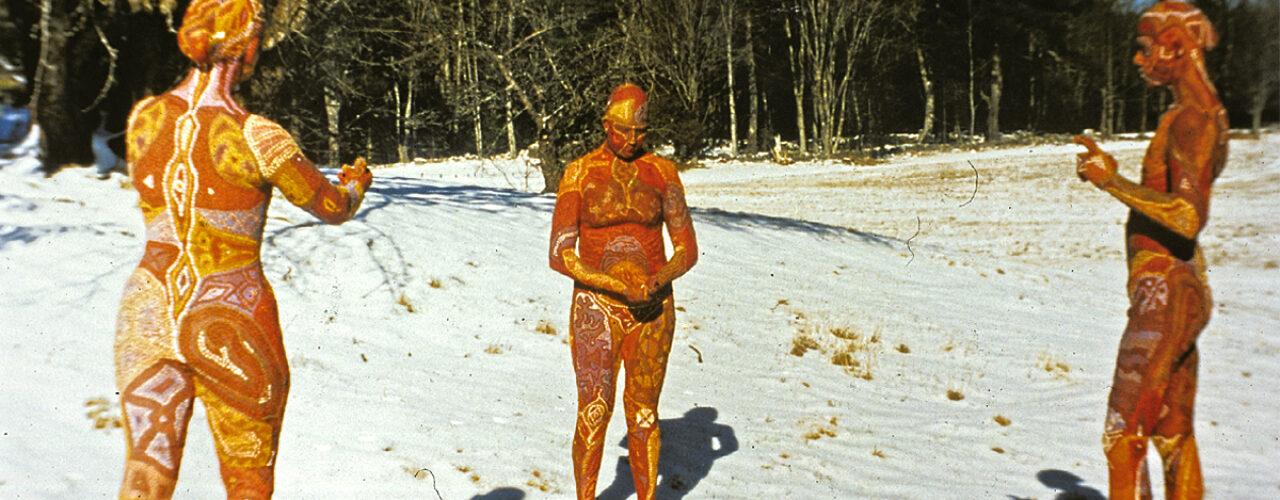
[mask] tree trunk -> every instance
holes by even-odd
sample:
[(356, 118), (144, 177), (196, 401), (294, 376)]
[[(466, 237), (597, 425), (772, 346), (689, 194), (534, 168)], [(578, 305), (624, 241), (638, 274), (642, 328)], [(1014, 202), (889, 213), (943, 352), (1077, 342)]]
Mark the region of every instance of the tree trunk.
[(969, 68), (968, 93), (969, 115), (969, 121), (967, 133), (970, 138), (975, 132), (976, 105), (975, 96), (975, 82), (976, 76), (973, 52), (973, 14), (972, 10), (973, 2), (970, 0), (967, 3), (966, 17), (967, 15), (967, 26), (966, 30)]
[(728, 90), (727, 95), (729, 115), (729, 122), (728, 126), (730, 139), (730, 157), (738, 157), (737, 145), (738, 141), (737, 132), (737, 111), (735, 95), (734, 67), (733, 48), (732, 44), (733, 38), (733, 5), (730, 1), (725, 10), (725, 41), (727, 80)]
[(1257, 135), (1261, 127), (1262, 114), (1266, 107), (1269, 96), (1270, 85), (1263, 83), (1258, 83), (1255, 87), (1254, 92), (1252, 93), (1249, 111), (1251, 118), (1251, 133)]
[[(797, 56), (795, 47), (797, 39), (792, 32), (790, 18), (785, 23), (784, 27), (787, 37), (792, 43), (788, 43), (788, 52), (791, 71), (792, 75), (793, 93), (796, 103), (796, 119), (798, 134), (799, 153), (803, 155), (807, 153), (807, 139), (806, 122), (804, 110), (805, 87), (805, 71), (803, 57)], [(803, 36), (798, 41), (801, 45), (800, 49), (803, 53)]]
[[(472, 102), (473, 124), (473, 132), (476, 155), (481, 158), (485, 157), (484, 148), (484, 139), (482, 115), (482, 102), (480, 90), (480, 83), (478, 69), (478, 58), (474, 53), (467, 56), (467, 76), (469, 87), (467, 94)], [(477, 37), (477, 18), (480, 12), (477, 0), (472, 0), (471, 5), (472, 12), (470, 17), (466, 34), (469, 42), (474, 42)]]
[(396, 132), (397, 154), (397, 161), (403, 163), (408, 161), (408, 152), (405, 137), (405, 122), (406, 118), (402, 101), (401, 93), (398, 82), (393, 88), (392, 91), (394, 99), (396, 112)]
[[(514, 123), (515, 114), (513, 110), (513, 97), (509, 88), (504, 91), (505, 103), (505, 108), (506, 128), (508, 148), (508, 157), (512, 159), (516, 158), (518, 154)], [(514, 3), (510, 3), (507, 10), (506, 27), (506, 36), (508, 44), (514, 44)]]
[(328, 152), (328, 166), (335, 167), (341, 165), (340, 154), (340, 114), (342, 103), (338, 95), (338, 91), (331, 85), (326, 85), (324, 91), (324, 97), (327, 122)]
[(557, 192), (564, 170), (559, 160), (557, 148), (553, 130), (545, 128), (540, 131), (538, 145), (539, 167), (544, 177), (544, 193), (552, 193)]
[(988, 110), (986, 140), (989, 142), (996, 142), (1000, 140), (999, 116), (1003, 81), (1002, 80), (1001, 64), (998, 45), (993, 53), (992, 61), (990, 97), (988, 100)]
[(1100, 133), (1102, 137), (1110, 137), (1114, 130), (1113, 124), (1114, 116), (1115, 85), (1114, 70), (1114, 51), (1110, 45), (1111, 31), (1107, 30), (1105, 55), (1104, 59), (1105, 63), (1104, 72), (1105, 77), (1104, 84), (1101, 90), (1102, 96), (1102, 106), (1100, 124)]
[[(328, 155), (328, 163), (330, 167), (336, 167), (341, 165), (340, 136), (341, 131), (340, 116), (342, 105), (341, 95), (336, 87), (336, 80), (345, 73), (342, 62), (333, 58), (329, 58), (322, 62), (326, 67), (326, 74), (330, 81), (326, 82), (323, 91), (327, 125)], [(325, 36), (328, 47), (334, 47), (341, 42), (335, 32), (330, 32)], [(401, 110), (397, 109), (397, 114)]]
[(96, 123), (96, 118), (81, 109), (77, 99), (77, 71), (89, 71), (75, 61), (75, 53), (85, 56), (86, 48), (81, 31), (72, 30), (78, 17), (93, 14), (81, 12), (76, 7), (81, 3), (74, 0), (43, 0), (40, 5), (41, 15), (39, 23), (40, 49), (37, 73), (31, 104), (35, 123), (41, 127), (40, 137), (42, 169), (48, 175), (68, 165), (90, 165), (94, 163), (94, 154), (92, 150), (92, 131)]
[(925, 106), (922, 126), (917, 136), (916, 143), (924, 143), (932, 132), (934, 116), (935, 99), (933, 91), (933, 83), (930, 77), (922, 49), (918, 41), (914, 46), (919, 68), (921, 81), (925, 99)]
[(752, 18), (750, 14), (744, 17), (746, 24), (745, 28), (748, 69), (749, 103), (749, 118), (746, 149), (749, 154), (754, 154), (759, 151), (759, 133), (758, 129), (759, 117), (759, 105), (760, 95), (758, 89), (756, 73), (756, 61), (754, 49)]

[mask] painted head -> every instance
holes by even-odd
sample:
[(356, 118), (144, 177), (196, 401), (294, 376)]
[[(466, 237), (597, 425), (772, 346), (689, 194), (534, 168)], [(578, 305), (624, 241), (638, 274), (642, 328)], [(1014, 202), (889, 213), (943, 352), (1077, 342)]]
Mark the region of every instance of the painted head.
[(1149, 85), (1167, 85), (1184, 72), (1187, 64), (1198, 64), (1203, 67), (1203, 51), (1214, 48), (1217, 43), (1217, 34), (1207, 17), (1198, 9), (1184, 1), (1161, 1), (1143, 13), (1139, 19), (1137, 29), (1138, 34), (1137, 41), (1141, 47), (1134, 57), (1133, 63), (1139, 66)]
[(200, 68), (205, 69), (220, 63), (242, 62), (239, 79), (248, 78), (256, 61), (262, 26), (262, 7), (257, 0), (194, 0), (187, 9), (178, 36), (179, 49)]
[(647, 128), (647, 94), (639, 87), (630, 83), (625, 83), (615, 88), (610, 95), (603, 119), (603, 126), (607, 134), (607, 147), (617, 156), (625, 160), (633, 160), (644, 153), (643, 143)]

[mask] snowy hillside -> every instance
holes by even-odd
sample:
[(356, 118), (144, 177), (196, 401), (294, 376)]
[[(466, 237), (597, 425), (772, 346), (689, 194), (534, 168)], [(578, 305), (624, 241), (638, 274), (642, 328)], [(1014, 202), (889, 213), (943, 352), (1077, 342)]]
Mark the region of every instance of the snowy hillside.
[[(1075, 145), (1045, 145), (907, 156), (870, 166), (817, 162), (788, 165), (712, 161), (683, 173), (702, 254), (698, 266), (676, 283), (677, 329), (660, 415), (664, 439), (660, 498), (992, 498), (1103, 498), (1107, 469), (1100, 447), (1103, 411), (1125, 314), (1122, 224), (1127, 212), (1117, 201), (1075, 179)], [(575, 400), (567, 337), (570, 280), (548, 269), (546, 255), (553, 196), (536, 194), (542, 181), (523, 161), (456, 160), (375, 168), (375, 185), (356, 219), (337, 227), (319, 224), (277, 196), (270, 213), (262, 261), (277, 295), (293, 379), (277, 468), (276, 498), (540, 499), (573, 497), (570, 449)], [(46, 179), (0, 161), (0, 469), (0, 498), (108, 498), (118, 488), (125, 450), (113, 380), (112, 345), (116, 310), (124, 282), (142, 254), (142, 221), (126, 178), (70, 169)], [(1280, 498), (1280, 311), (1280, 133), (1232, 140), (1229, 164), (1216, 185), (1210, 222), (1202, 238), (1215, 300), (1214, 316), (1202, 337), (1197, 425), (1207, 492), (1211, 498)], [(177, 498), (223, 498), (214, 452), (202, 411), (192, 420)], [(634, 495), (622, 444), (626, 427), (615, 413), (599, 485), (602, 499)], [(1102, 143), (1119, 158), (1123, 174), (1135, 176), (1145, 141)]]

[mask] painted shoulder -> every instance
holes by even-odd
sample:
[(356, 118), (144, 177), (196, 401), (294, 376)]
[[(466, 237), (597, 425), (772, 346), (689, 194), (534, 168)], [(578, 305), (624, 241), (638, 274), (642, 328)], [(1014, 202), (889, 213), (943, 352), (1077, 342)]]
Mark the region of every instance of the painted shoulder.
[(658, 172), (666, 183), (679, 182), (678, 170), (675, 164), (670, 160), (652, 153), (646, 153), (640, 160), (653, 166)]
[(243, 128), (245, 139), (254, 155), (258, 161), (264, 177), (272, 178), (278, 170), (296, 155), (301, 153), (292, 137), (282, 126), (271, 120), (256, 114), (251, 114), (245, 119)]

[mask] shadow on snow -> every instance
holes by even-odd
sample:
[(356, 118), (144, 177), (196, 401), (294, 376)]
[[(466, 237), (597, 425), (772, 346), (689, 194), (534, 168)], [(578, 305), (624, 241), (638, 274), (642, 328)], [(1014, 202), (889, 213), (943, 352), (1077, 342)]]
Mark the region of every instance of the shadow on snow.
[[(662, 443), (658, 468), (659, 482), (655, 489), (655, 499), (681, 499), (691, 492), (703, 478), (707, 477), (714, 461), (737, 451), (739, 447), (733, 428), (727, 425), (716, 423), (717, 409), (710, 407), (696, 407), (687, 411), (682, 418), (660, 420), (659, 425), (662, 435)], [(601, 500), (622, 500), (635, 493), (628, 457), (618, 457), (614, 482), (596, 496)], [(620, 445), (626, 448), (628, 439), (624, 437)]]
[[(512, 209), (526, 209), (546, 213), (548, 218), (555, 205), (555, 196), (538, 194), (510, 189), (485, 187), (472, 185), (450, 185), (432, 184), (433, 181), (401, 177), (377, 178), (365, 202), (367, 208), (361, 211), (361, 215), (401, 203), (423, 206), (454, 206), (468, 210), (490, 213), (499, 213)], [(799, 232), (822, 237), (850, 237), (865, 243), (889, 246), (903, 243), (899, 239), (838, 226), (797, 219), (750, 213), (729, 211), (717, 208), (693, 208), (691, 212), (696, 225), (710, 225), (733, 231), (745, 231), (762, 229)]]

